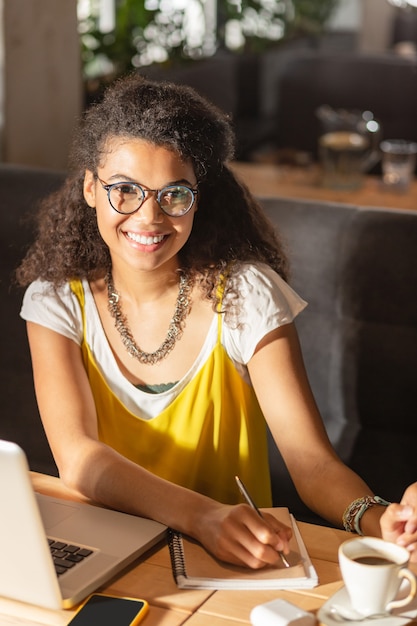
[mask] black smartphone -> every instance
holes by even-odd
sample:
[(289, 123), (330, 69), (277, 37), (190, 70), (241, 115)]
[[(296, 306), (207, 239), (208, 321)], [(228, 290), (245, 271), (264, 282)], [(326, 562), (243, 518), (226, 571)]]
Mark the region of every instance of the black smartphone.
[(80, 607), (68, 626), (93, 626), (97, 625), (104, 626), (136, 626), (143, 618), (148, 610), (149, 606), (146, 601), (139, 599), (112, 596), (103, 594), (92, 594)]

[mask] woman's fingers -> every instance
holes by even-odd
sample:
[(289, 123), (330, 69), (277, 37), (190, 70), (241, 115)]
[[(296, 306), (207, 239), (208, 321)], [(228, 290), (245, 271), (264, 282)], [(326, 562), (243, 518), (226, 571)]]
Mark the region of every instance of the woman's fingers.
[(216, 538), (216, 547), (213, 551), (220, 559), (233, 563), (247, 566), (251, 568), (257, 569), (270, 565), (276, 565), (282, 562), (279, 552), (289, 553), (288, 542), (292, 534), (291, 529), (278, 521), (275, 517), (267, 513), (260, 515), (247, 505), (237, 505), (223, 510), (222, 518), (219, 522), (218, 531)]
[(381, 526), (382, 536), (385, 540), (390, 541), (407, 548), (410, 552), (412, 561), (417, 561), (417, 555), (416, 551), (417, 545), (417, 514), (414, 508), (408, 504), (399, 504), (395, 503), (388, 506), (381, 518), (380, 522)]

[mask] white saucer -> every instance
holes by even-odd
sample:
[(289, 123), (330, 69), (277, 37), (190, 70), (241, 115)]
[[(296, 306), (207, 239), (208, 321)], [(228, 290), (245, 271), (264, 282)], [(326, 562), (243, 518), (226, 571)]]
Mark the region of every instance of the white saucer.
[(343, 623), (349, 626), (363, 626), (371, 623), (376, 626), (381, 623), (385, 626), (403, 626), (417, 617), (417, 598), (414, 598), (412, 602), (404, 607), (397, 609), (391, 614), (386, 617), (365, 619), (354, 621), (350, 620), (343, 622), (343, 620), (334, 616), (330, 613), (330, 607), (334, 604), (340, 605), (348, 609), (352, 610), (349, 597), (345, 587), (343, 587), (329, 598), (323, 606), (319, 610), (317, 616), (319, 621), (328, 626), (339, 626)]

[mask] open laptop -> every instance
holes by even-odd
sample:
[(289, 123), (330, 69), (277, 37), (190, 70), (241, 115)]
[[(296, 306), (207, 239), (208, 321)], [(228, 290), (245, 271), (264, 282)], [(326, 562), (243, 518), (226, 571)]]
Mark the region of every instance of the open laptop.
[(0, 596), (30, 603), (53, 609), (69, 608), (76, 604), (164, 537), (167, 528), (158, 522), (87, 504), (35, 494), (30, 478), (27, 460), (23, 450), (15, 443), (0, 440)]

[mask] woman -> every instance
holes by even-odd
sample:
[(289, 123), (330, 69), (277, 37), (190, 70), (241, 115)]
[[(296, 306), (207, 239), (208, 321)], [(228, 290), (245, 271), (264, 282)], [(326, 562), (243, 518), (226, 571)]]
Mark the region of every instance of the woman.
[[(71, 171), (62, 189), (45, 201), (38, 218), (39, 235), (18, 271), (19, 283), (28, 286), (21, 313), (27, 324), (39, 410), (62, 479), (67, 485), (108, 506), (158, 520), (196, 538), (220, 559), (257, 568), (277, 562), (279, 551), (288, 552), (289, 530), (267, 515), (262, 519), (240, 500), (234, 477), (238, 473), (259, 506), (271, 505), (265, 426), (267, 421), (304, 503), (330, 521), (361, 532), (381, 534), (379, 520), (386, 507), (357, 475), (341, 462), (331, 447), (307, 381), (293, 320), (306, 304), (286, 285), (286, 261), (276, 235), (248, 190), (236, 180), (226, 164), (233, 156), (233, 136), (228, 118), (187, 87), (149, 82), (134, 74), (110, 86), (102, 102), (88, 110), (73, 144)], [(402, 528), (389, 523), (384, 532), (395, 532), (404, 539)]]

